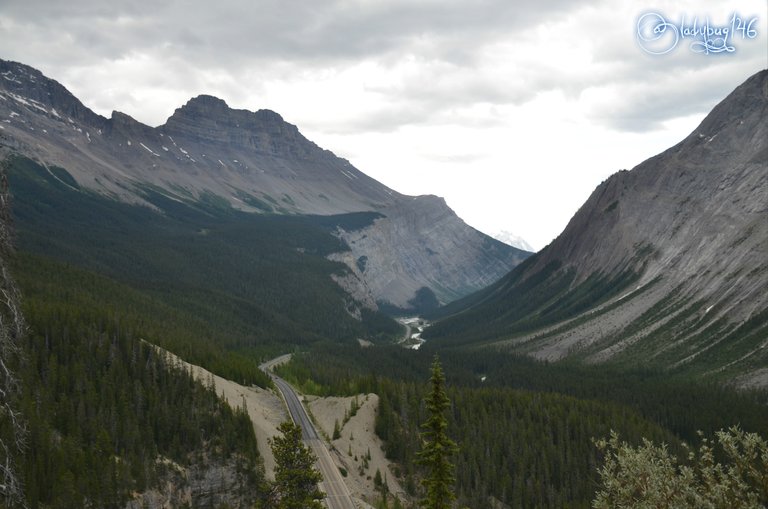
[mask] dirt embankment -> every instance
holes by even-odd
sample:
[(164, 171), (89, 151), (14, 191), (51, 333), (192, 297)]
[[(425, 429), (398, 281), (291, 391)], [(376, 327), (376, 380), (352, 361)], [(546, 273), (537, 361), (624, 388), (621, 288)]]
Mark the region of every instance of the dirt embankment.
[[(403, 501), (408, 500), (394, 473), (393, 466), (385, 457), (382, 442), (375, 433), (375, 418), (378, 407), (378, 397), (375, 393), (354, 397), (331, 397), (321, 398), (313, 396), (306, 396), (307, 405), (312, 415), (319, 432), (331, 440), (331, 455), (338, 466), (346, 471), (347, 475), (344, 480), (353, 496), (371, 503), (380, 498), (381, 488), (375, 485), (376, 471), (380, 473), (382, 485), (386, 484), (389, 494), (395, 495)], [(332, 440), (336, 422), (340, 429), (340, 438)], [(354, 416), (350, 414), (356, 399), (358, 408)]]

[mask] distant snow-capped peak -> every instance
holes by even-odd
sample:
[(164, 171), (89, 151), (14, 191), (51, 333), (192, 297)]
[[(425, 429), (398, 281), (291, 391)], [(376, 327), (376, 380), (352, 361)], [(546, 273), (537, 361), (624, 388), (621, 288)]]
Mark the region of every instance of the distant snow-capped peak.
[(535, 250), (525, 239), (506, 230), (502, 230), (492, 235), (495, 239), (500, 241), (506, 244), (528, 252), (535, 252)]

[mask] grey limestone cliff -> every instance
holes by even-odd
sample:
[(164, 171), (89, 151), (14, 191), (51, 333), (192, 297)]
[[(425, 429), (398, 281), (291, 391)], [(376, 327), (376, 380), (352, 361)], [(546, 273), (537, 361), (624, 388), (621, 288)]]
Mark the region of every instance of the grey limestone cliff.
[(351, 247), (351, 254), (338, 258), (344, 261), (354, 260), (354, 267), (378, 299), (401, 308), (409, 308), (409, 302), (421, 287), (430, 288), (440, 302), (445, 303), (489, 285), (497, 279), (495, 275), (523, 261), (529, 253), (515, 249), (512, 257), (506, 256), (509, 247), (484, 235), (457, 218), (442, 198), (434, 196), (419, 196), (381, 210), (385, 217), (375, 220), (372, 225), (357, 231), (339, 231), (339, 236)]

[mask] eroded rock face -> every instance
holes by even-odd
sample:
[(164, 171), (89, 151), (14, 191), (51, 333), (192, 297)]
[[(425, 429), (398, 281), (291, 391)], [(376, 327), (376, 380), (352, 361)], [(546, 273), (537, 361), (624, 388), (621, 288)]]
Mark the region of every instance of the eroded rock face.
[[(670, 368), (686, 368), (710, 374), (748, 373), (768, 363), (768, 132), (768, 70), (754, 75), (722, 101), (687, 138), (675, 146), (628, 171), (617, 172), (598, 187), (554, 242), (497, 284), (487, 301), (473, 309), (478, 323), (499, 320), (494, 329), (501, 338), (525, 320), (537, 319), (547, 326), (523, 336), (518, 332), (504, 345), (549, 361), (575, 355), (589, 362), (615, 361), (635, 365), (639, 362)], [(525, 303), (526, 284), (530, 303), (536, 291), (550, 301), (537, 303), (528, 315), (499, 316), (491, 310), (505, 309), (505, 302)], [(472, 336), (472, 319), (462, 332)], [(539, 318), (548, 313), (553, 317), (549, 323)]]
[(65, 168), (80, 186), (123, 201), (153, 206), (144, 198), (148, 188), (179, 202), (193, 202), (214, 196), (237, 209), (254, 213), (331, 215), (351, 212), (376, 211), (388, 216), (365, 232), (340, 232), (341, 236), (356, 241), (352, 251), (356, 258), (368, 256), (366, 271), (359, 271), (360, 284), (346, 277), (341, 284), (355, 290), (369, 308), (370, 300), (405, 305), (419, 288), (427, 286), (444, 302), (478, 289), (508, 272), (527, 253), (499, 244), (467, 226), (442, 201), (431, 197), (403, 196), (359, 171), (350, 163), (306, 139), (295, 126), (284, 121), (279, 114), (267, 110), (251, 111), (231, 109), (223, 100), (202, 94), (176, 110), (163, 126), (149, 127), (122, 113), (113, 112), (109, 120), (91, 111), (59, 84), (26, 65), (0, 60), (0, 149), (10, 149), (47, 165)]
[[(631, 171), (619, 172), (600, 185), (539, 261), (540, 265), (558, 257), (577, 270), (581, 280), (597, 271), (610, 272), (623, 269), (634, 257), (640, 265), (631, 268), (642, 271), (640, 286), (659, 277), (674, 287), (682, 286), (690, 298), (703, 299), (718, 307), (717, 315), (743, 320), (768, 307), (768, 71), (762, 71), (751, 78), (717, 106), (685, 140), (661, 154), (646, 161)], [(636, 258), (637, 250), (646, 249), (653, 256)]]
[(171, 462), (166, 462), (167, 470), (165, 478), (159, 486), (140, 494), (126, 504), (125, 509), (173, 509), (179, 507), (201, 508), (218, 507), (230, 507), (234, 509), (252, 508), (258, 494), (252, 492), (253, 483), (248, 481), (241, 467), (237, 465), (237, 460), (231, 460), (224, 463), (207, 460), (199, 464), (184, 468)]
[(409, 308), (416, 292), (423, 287), (430, 288), (441, 303), (445, 303), (489, 285), (527, 257), (529, 253), (505, 245), (484, 235), (457, 218), (442, 198), (434, 196), (421, 196), (413, 198), (405, 198), (380, 212), (386, 217), (375, 220), (372, 225), (357, 231), (340, 231), (339, 236), (351, 247), (351, 255), (346, 261), (354, 260), (354, 270), (360, 273), (378, 300), (402, 308)]

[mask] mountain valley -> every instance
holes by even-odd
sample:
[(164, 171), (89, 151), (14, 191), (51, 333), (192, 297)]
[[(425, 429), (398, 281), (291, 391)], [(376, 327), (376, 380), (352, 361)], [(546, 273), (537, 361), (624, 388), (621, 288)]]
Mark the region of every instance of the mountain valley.
[[(34, 160), (64, 175), (64, 182), (74, 182), (81, 188), (119, 201), (158, 209), (148, 195), (175, 202), (243, 211), (258, 215), (334, 215), (357, 212), (374, 212), (380, 216), (364, 230), (338, 230), (338, 237), (365, 239), (350, 246), (352, 257), (342, 253), (336, 257), (348, 264), (351, 275), (343, 284), (374, 312), (378, 301), (391, 307), (408, 309), (417, 292), (426, 287), (438, 303), (447, 303), (495, 281), (530, 254), (503, 244), (466, 225), (442, 200), (431, 196), (404, 196), (365, 175), (348, 162), (313, 144), (275, 112), (264, 110), (254, 112), (230, 109), (223, 100), (201, 94), (180, 108), (163, 125), (153, 129), (117, 111), (108, 119), (93, 113), (62, 86), (34, 69), (14, 62), (0, 61), (0, 119), (0, 148)], [(410, 221), (416, 216), (425, 220), (420, 226)], [(383, 249), (394, 244), (398, 249)]]
[[(659, 443), (683, 465), (691, 459), (689, 446), (707, 445), (717, 431), (731, 427), (768, 436), (768, 71), (760, 71), (731, 93), (680, 144), (602, 182), (555, 240), (539, 252), (512, 247), (465, 224), (438, 195), (407, 196), (390, 189), (311, 141), (275, 112), (237, 110), (209, 94), (192, 98), (159, 127), (149, 127), (120, 112), (105, 118), (91, 111), (57, 82), (26, 65), (0, 60), (0, 294), (0, 360), (18, 375), (9, 386), (9, 407), (24, 418), (26, 447), (14, 448), (8, 419), (0, 422), (0, 448), (17, 468), (24, 494), (12, 501), (36, 509), (99, 507), (126, 509), (178, 507), (268, 509), (279, 508), (273, 442), (287, 413), (271, 377), (258, 366), (271, 358), (288, 359), (274, 370), (299, 392), (356, 504), (365, 509), (415, 508), (425, 496), (428, 471), (420, 460), (429, 408), (430, 367), (441, 363), (445, 374), (445, 432), (460, 445), (453, 457), (455, 506), (476, 509), (593, 507), (607, 459), (595, 442), (616, 433), (629, 444)], [(418, 349), (402, 348), (403, 324), (429, 320)], [(504, 231), (504, 242), (525, 242)], [(765, 489), (755, 500), (768, 504)]]

